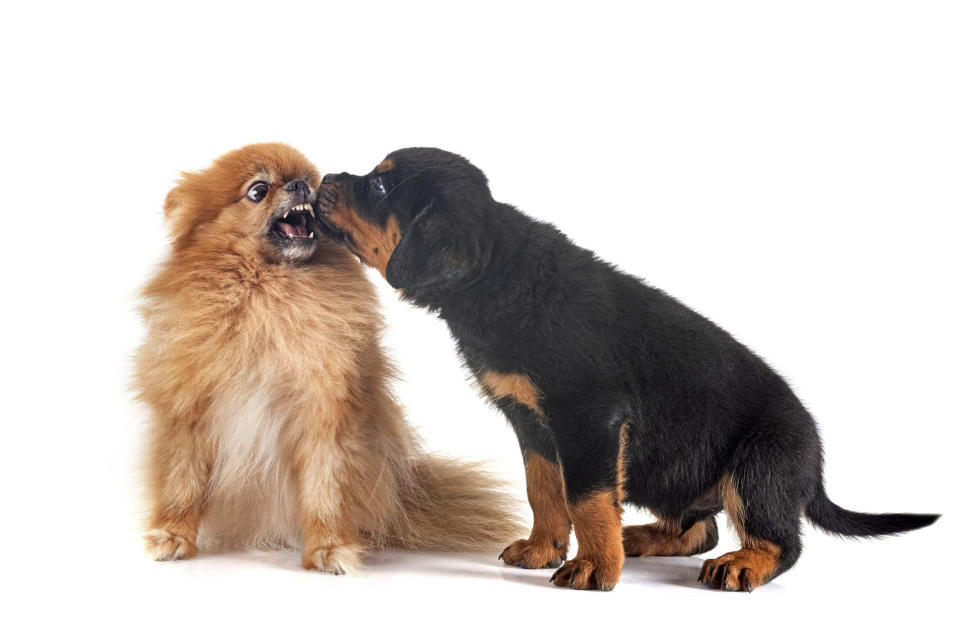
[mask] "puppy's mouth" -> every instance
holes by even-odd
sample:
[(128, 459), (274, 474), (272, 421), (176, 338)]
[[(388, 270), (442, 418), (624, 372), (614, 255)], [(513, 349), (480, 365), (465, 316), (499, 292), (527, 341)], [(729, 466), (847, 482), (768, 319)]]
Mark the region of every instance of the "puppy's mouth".
[(271, 224), (269, 235), (275, 240), (285, 244), (294, 243), (315, 243), (315, 232), (308, 229), (308, 222), (315, 217), (312, 205), (304, 203), (293, 207), (285, 214), (277, 217)]
[(317, 215), (309, 220), (309, 226), (311, 230), (315, 230), (332, 241), (343, 245), (352, 250), (356, 248), (354, 240), (348, 232), (338, 226), (330, 219), (329, 212), (336, 208), (338, 196), (333, 191), (321, 189), (318, 195), (317, 206)]
[(311, 219), (308, 224), (311, 230), (315, 230), (327, 237), (335, 242), (346, 245), (350, 248), (354, 246), (353, 240), (348, 233), (331, 222), (324, 214), (321, 208), (319, 215), (315, 218)]

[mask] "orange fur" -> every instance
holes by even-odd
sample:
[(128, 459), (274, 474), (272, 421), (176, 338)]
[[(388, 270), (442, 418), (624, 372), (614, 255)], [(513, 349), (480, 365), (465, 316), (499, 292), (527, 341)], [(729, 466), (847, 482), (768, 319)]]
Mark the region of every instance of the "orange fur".
[(336, 208), (327, 212), (326, 217), (336, 226), (348, 235), (348, 243), (352, 250), (363, 263), (377, 269), (385, 278), (388, 263), (402, 236), (396, 218), (391, 215), (384, 226), (379, 226), (360, 217), (353, 208), (341, 201)]
[(750, 591), (772, 579), (779, 568), (782, 553), (780, 547), (769, 541), (751, 536), (746, 530), (744, 523), (745, 512), (743, 502), (738, 491), (733, 477), (728, 474), (720, 479), (717, 490), (725, 511), (737, 533), (742, 545), (741, 549), (704, 562), (699, 575), (699, 581), (710, 587), (734, 591)]
[[(381, 325), (375, 294), (358, 261), (346, 250), (320, 237), (287, 253), (268, 234), (276, 213), (292, 205), (289, 183), (302, 178), (314, 194), (320, 175), (299, 152), (282, 144), (251, 145), (223, 156), (204, 172), (187, 173), (167, 197), (165, 208), (172, 237), (171, 254), (143, 291), (147, 337), (136, 357), (135, 387), (151, 411), (146, 474), (149, 503), (147, 550), (157, 559), (177, 559), (207, 549), (303, 547), (303, 566), (336, 573), (353, 571), (366, 547), (450, 549), (490, 549), (517, 533), (508, 498), (493, 479), (471, 466), (425, 455), (389, 389), (395, 372), (380, 348)], [(247, 189), (258, 180), (272, 185), (261, 203), (246, 198)]]
[(679, 520), (661, 519), (654, 523), (636, 526), (624, 526), (623, 531), (623, 542), (625, 555), (629, 557), (652, 556), (683, 556), (696, 555), (715, 546), (717, 539), (716, 521), (711, 519), (698, 522), (683, 532)]
[(480, 378), (480, 383), (484, 390), (494, 401), (507, 397), (535, 412), (540, 418), (544, 418), (544, 413), (540, 405), (541, 394), (528, 376), (517, 373), (501, 373), (493, 371), (485, 371)]
[(528, 568), (557, 568), (565, 559), (568, 548), (571, 523), (567, 508), (561, 471), (558, 465), (533, 452), (524, 454), (528, 501), (533, 512), (534, 522), (529, 538), (516, 540), (501, 553), (501, 558), (506, 564)]
[(622, 542), (621, 519), (622, 511), (618, 490), (598, 490), (579, 502), (569, 505), (569, 511), (577, 537), (578, 549), (576, 557), (566, 563), (554, 574), (552, 581), (558, 586), (567, 586), (577, 589), (588, 589), (611, 590), (619, 581), (624, 561), (624, 550)]

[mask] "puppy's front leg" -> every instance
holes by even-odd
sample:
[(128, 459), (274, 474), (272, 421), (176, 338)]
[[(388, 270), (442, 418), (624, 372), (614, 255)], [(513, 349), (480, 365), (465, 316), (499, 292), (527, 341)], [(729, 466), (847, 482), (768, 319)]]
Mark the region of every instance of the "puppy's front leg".
[(302, 563), (303, 568), (337, 574), (354, 573), (360, 570), (361, 565), (360, 558), (364, 548), (359, 542), (354, 521), (349, 515), (341, 485), (347, 483), (348, 461), (340, 443), (334, 437), (315, 434), (305, 434), (297, 443), (294, 459), (294, 471), (296, 479), (300, 519), (304, 540)]
[(529, 538), (517, 540), (504, 549), (500, 557), (506, 564), (530, 569), (557, 568), (566, 558), (571, 523), (567, 511), (560, 468), (556, 462), (547, 459), (534, 451), (523, 451), (528, 498), (533, 514), (533, 526)]
[(503, 550), (500, 557), (508, 565), (534, 569), (559, 567), (566, 558), (571, 522), (568, 515), (562, 477), (558, 463), (556, 446), (540, 413), (532, 412), (512, 404), (500, 404), (514, 426), (523, 455), (526, 477), (527, 495), (533, 514), (533, 528), (528, 538), (515, 541)]
[(607, 426), (587, 432), (582, 428), (561, 425), (555, 433), (562, 466), (568, 508), (578, 543), (577, 556), (563, 565), (550, 580), (558, 586), (585, 589), (611, 590), (619, 581), (624, 561), (621, 524), (624, 442), (626, 426)]

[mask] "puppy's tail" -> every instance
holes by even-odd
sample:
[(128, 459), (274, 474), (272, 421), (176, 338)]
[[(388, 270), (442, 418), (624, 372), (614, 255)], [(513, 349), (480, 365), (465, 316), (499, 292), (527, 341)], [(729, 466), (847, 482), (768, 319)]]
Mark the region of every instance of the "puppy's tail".
[(401, 491), (402, 514), (392, 527), (389, 537), (390, 543), (399, 548), (418, 550), (498, 551), (515, 539), (522, 536), (523, 530), (516, 516), (517, 501), (507, 491), (504, 484), (475, 464), (432, 455), (424, 455), (413, 467), (412, 479)]
[(906, 532), (931, 525), (939, 519), (940, 514), (885, 513), (881, 514), (861, 513), (847, 510), (836, 505), (827, 496), (821, 483), (816, 494), (806, 508), (806, 517), (816, 526), (826, 531), (844, 536), (859, 537), (879, 536)]

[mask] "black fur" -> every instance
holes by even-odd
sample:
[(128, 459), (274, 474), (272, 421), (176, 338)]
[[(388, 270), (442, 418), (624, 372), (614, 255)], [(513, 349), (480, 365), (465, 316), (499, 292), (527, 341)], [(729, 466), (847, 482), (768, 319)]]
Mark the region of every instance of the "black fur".
[(437, 312), (448, 324), (464, 362), (477, 377), (489, 370), (527, 375), (540, 391), (545, 420), (508, 398), (497, 402), (514, 426), (522, 448), (561, 464), (569, 504), (594, 491), (615, 486), (620, 425), (629, 424), (624, 500), (680, 522), (686, 527), (712, 516), (722, 508), (714, 490), (723, 476), (730, 475), (744, 507), (744, 528), (748, 536), (774, 543), (782, 553), (777, 574), (792, 566), (800, 552), (800, 519), (803, 514), (817, 526), (840, 535), (867, 536), (907, 531), (933, 523), (938, 515), (872, 514), (850, 512), (833, 504), (823, 491), (821, 442), (813, 419), (783, 379), (761, 359), (718, 326), (661, 291), (622, 272), (572, 242), (552, 225), (531, 219), (512, 206), (494, 201), (482, 172), (460, 156), (437, 149), (412, 147), (389, 154), (394, 168), (379, 175), (383, 191), (371, 188), (376, 172), (361, 177), (343, 174), (325, 178), (326, 202), (317, 203), (321, 212), (340, 197), (351, 200), (358, 215), (382, 227), (393, 216), (403, 234), (386, 267), (385, 278), (409, 301)]

